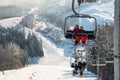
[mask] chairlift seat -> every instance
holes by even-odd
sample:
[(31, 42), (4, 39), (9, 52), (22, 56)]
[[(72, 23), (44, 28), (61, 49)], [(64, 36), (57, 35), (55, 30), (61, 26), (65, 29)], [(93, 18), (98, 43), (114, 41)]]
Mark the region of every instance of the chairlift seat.
[[(81, 35), (79, 36), (86, 35), (88, 39), (89, 40), (94, 40), (95, 38), (95, 36), (94, 31), (86, 31), (82, 32), (84, 31), (80, 31), (76, 33), (78, 34), (76, 35)], [(65, 38), (68, 39), (74, 39), (73, 35), (73, 31), (71, 30), (67, 30), (65, 34)]]

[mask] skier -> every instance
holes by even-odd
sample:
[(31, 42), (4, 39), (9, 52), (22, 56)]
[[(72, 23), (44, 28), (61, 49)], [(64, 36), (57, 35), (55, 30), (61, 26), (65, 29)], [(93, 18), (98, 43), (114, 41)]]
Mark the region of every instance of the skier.
[(85, 35), (79, 35), (76, 33), (80, 32), (84, 33), (85, 31), (82, 25), (79, 29), (79, 25), (76, 25), (74, 29), (73, 28), (73, 33), (75, 40), (75, 45), (79, 43), (81, 40), (83, 44), (85, 44), (87, 39), (87, 36)]
[(76, 32), (80, 31), (79, 26), (79, 25), (76, 25), (74, 29), (73, 30), (73, 35), (75, 39), (75, 45), (79, 43), (80, 39), (80, 36), (76, 34), (78, 33)]
[(77, 33), (80, 29), (79, 30), (79, 25), (76, 25), (74, 29), (73, 30), (73, 34), (76, 35)]
[[(81, 40), (83, 44), (85, 44), (87, 39), (87, 36), (85, 35), (81, 35)], [(85, 31), (82, 25), (80, 28), (80, 32), (83, 32), (84, 34)]]

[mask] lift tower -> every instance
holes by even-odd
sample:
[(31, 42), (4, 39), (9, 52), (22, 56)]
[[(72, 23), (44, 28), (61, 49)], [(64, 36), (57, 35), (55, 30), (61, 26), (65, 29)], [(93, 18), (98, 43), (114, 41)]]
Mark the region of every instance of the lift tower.
[(115, 0), (115, 14), (114, 19), (115, 17), (114, 21), (115, 19), (114, 25), (115, 23), (114, 32), (114, 80), (120, 80), (120, 0)]

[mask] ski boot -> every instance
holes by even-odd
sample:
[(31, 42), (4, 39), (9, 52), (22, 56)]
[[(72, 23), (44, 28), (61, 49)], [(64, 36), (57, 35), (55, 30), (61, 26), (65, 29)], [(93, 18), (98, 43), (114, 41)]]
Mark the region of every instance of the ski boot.
[(80, 77), (83, 77), (83, 71), (80, 71)]
[(74, 70), (73, 71), (73, 75), (79, 74), (78, 73), (78, 72)]

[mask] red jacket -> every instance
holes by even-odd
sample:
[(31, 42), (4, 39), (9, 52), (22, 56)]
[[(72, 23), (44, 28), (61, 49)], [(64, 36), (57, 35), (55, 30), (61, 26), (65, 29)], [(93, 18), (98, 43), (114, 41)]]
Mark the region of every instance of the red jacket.
[(77, 27), (76, 26), (73, 30), (73, 35), (75, 35), (80, 29)]
[[(82, 29), (80, 29), (77, 27), (76, 26), (73, 30), (73, 34), (75, 37), (75, 41), (78, 42), (81, 40), (82, 40), (82, 43), (85, 43), (87, 39), (87, 36), (85, 35), (79, 36), (81, 35), (77, 35), (75, 34), (79, 31)], [(86, 30), (82, 30), (83, 31), (84, 31)]]

